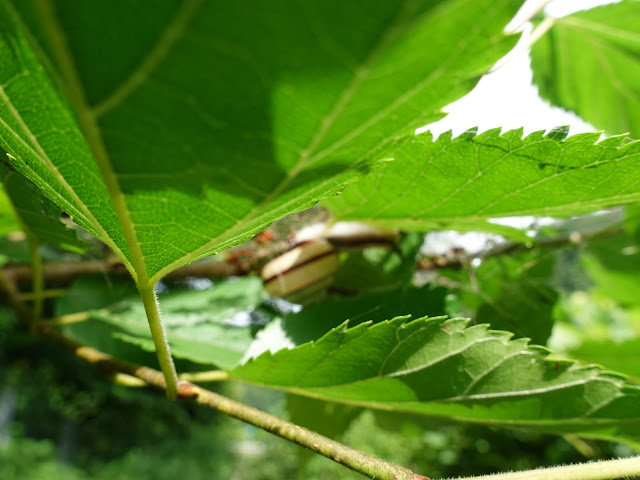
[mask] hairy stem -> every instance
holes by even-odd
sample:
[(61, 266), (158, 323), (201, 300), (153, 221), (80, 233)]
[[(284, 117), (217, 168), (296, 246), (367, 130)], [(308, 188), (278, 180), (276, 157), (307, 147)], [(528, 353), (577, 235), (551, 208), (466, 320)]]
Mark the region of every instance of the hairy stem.
[(281, 437), (335, 461), (370, 478), (378, 480), (430, 480), (426, 477), (415, 473), (409, 470), (343, 445), (317, 433), (270, 415), (264, 412), (209, 391), (193, 386), (196, 397), (195, 402), (256, 426), (266, 431)]
[[(253, 425), (320, 454), (370, 478), (378, 480), (430, 480), (424, 476), (346, 446), (321, 435), (251, 407), (182, 380), (178, 386), (178, 395), (183, 399), (192, 401)], [(52, 339), (67, 349), (71, 350), (78, 357), (95, 365), (109, 375), (120, 374), (117, 378), (122, 382), (127, 376), (136, 378), (155, 388), (167, 389), (164, 374), (154, 369), (118, 360), (93, 348), (84, 346), (66, 337), (56, 330), (41, 324), (39, 332)], [(128, 383), (135, 383), (128, 379)]]
[[(187, 382), (181, 381), (178, 386), (179, 396), (251, 424), (322, 455), (366, 476), (380, 480), (428, 480), (428, 478), (345, 446), (328, 438), (291, 423), (272, 416), (266, 413)], [(595, 462), (486, 476), (468, 477), (463, 480), (609, 480), (628, 477), (640, 474), (640, 457)], [(95, 349), (83, 346), (65, 337), (55, 329), (41, 325), (41, 333), (74, 352), (79, 358), (94, 364), (107, 373), (111, 374), (118, 373), (137, 378), (154, 387), (164, 389), (166, 385), (163, 374), (157, 370), (121, 361)]]
[(165, 330), (161, 320), (159, 305), (155, 294), (153, 285), (139, 288), (139, 292), (143, 302), (155, 347), (158, 360), (166, 382), (166, 390), (168, 398), (173, 399), (177, 398), (177, 387), (178, 379), (174, 363), (171, 354)]
[(485, 476), (468, 477), (464, 480), (610, 480), (630, 477), (640, 474), (640, 456), (604, 461), (591, 462), (587, 463), (540, 469)]

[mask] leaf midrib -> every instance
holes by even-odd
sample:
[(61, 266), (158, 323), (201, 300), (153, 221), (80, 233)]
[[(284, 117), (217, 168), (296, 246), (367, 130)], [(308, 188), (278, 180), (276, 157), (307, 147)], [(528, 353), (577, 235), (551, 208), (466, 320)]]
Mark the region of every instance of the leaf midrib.
[(133, 223), (123, 194), (112, 166), (99, 130), (96, 119), (89, 107), (84, 89), (73, 61), (66, 37), (56, 15), (55, 10), (50, 0), (43, 0), (37, 4), (36, 10), (46, 35), (49, 40), (52, 51), (61, 71), (63, 80), (67, 85), (68, 98), (86, 138), (95, 160), (100, 170), (121, 228), (126, 240), (133, 264), (126, 263), (137, 285), (144, 288), (150, 285), (145, 262)]
[(636, 43), (640, 43), (640, 34), (634, 33), (629, 31), (608, 27), (607, 25), (582, 18), (568, 16), (556, 19), (556, 23), (562, 25), (573, 26), (574, 28), (593, 32), (597, 32), (611, 37)]

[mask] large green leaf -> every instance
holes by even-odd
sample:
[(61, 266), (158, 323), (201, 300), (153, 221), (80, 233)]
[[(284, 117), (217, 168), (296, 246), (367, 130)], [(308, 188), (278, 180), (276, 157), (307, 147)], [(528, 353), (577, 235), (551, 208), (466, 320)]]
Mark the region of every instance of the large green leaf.
[(530, 215), (551, 216), (569, 216), (640, 200), (640, 141), (623, 145), (623, 137), (612, 137), (596, 143), (599, 133), (580, 134), (565, 139), (567, 129), (556, 129), (545, 136), (543, 132), (534, 132), (523, 139), (521, 130), (512, 130), (501, 135), (498, 128), (478, 135), (471, 131), (453, 139), (450, 133), (442, 135), (436, 140), (428, 133), (414, 137), (396, 153), (396, 160), (387, 168), (350, 187), (338, 197), (325, 201), (325, 205), (340, 219), (359, 220), (390, 227), (421, 230), (436, 229), (473, 230), (504, 232), (505, 227), (486, 222), (495, 217)]
[[(253, 340), (250, 325), (235, 326), (232, 321), (236, 314), (254, 310), (262, 300), (264, 294), (261, 281), (255, 277), (247, 277), (238, 280), (223, 282), (203, 291), (175, 291), (159, 295), (163, 310), (163, 322), (172, 352), (175, 357), (189, 360), (193, 362), (230, 368), (238, 364)], [(103, 336), (110, 336), (148, 351), (155, 351), (144, 309), (132, 285), (118, 283), (112, 286), (100, 278), (78, 280), (70, 294), (58, 302), (58, 314), (64, 314), (89, 308), (90, 319), (85, 323), (67, 326), (66, 333), (86, 343), (104, 348), (123, 348)], [(131, 349), (124, 349), (127, 356), (132, 354)]]
[(552, 27), (534, 46), (531, 53), (534, 82), (538, 85), (540, 94), (554, 104), (575, 112), (587, 121), (611, 134), (630, 133), (633, 138), (640, 138), (640, 0), (625, 0), (619, 3), (608, 5), (556, 19)]
[(252, 3), (171, 0), (151, 5), (121, 0), (100, 3), (81, 0), (33, 2), (0, 2), (0, 50), (4, 56), (0, 76), (0, 142), (12, 156), (13, 167), (30, 178), (82, 226), (105, 241), (122, 257), (140, 284), (152, 282), (176, 267), (241, 242), (284, 214), (299, 210), (339, 190), (388, 158), (396, 140), (424, 124), (443, 117), (440, 108), (469, 91), (482, 73), (511, 47), (516, 39), (505, 37), (501, 30), (520, 5), (520, 0), (428, 0), (369, 3), (317, 0), (301, 2), (264, 0)]
[[(17, 230), (27, 229), (29, 234), (34, 236), (42, 242), (67, 250), (78, 253), (83, 253), (87, 249), (78, 239), (75, 231), (63, 224), (60, 219), (62, 213), (58, 207), (47, 198), (29, 181), (17, 173), (10, 170), (0, 163), (0, 181), (4, 187), (6, 194), (9, 198), (21, 225)], [(0, 196), (0, 235), (3, 227), (7, 228), (3, 215), (11, 215), (12, 206), (7, 203), (3, 209), (2, 204), (3, 198)]]
[(344, 325), (330, 332), (320, 340), (274, 354), (267, 353), (230, 372), (231, 378), (317, 398), (372, 408), (408, 412), (495, 425), (511, 426), (558, 433), (573, 433), (595, 438), (622, 439), (637, 442), (640, 438), (640, 389), (626, 384), (619, 375), (608, 373), (592, 366), (576, 366), (567, 361), (549, 360), (547, 349), (528, 345), (524, 339), (511, 340), (509, 332), (489, 331), (485, 324), (467, 328), (464, 319), (422, 318), (409, 323), (402, 317), (370, 326), (365, 323), (350, 329)]
[(550, 287), (555, 259), (551, 252), (536, 250), (509, 256), (505, 255), (486, 259), (477, 267), (472, 266), (462, 271), (442, 271), (441, 275), (455, 281), (456, 288), (451, 289), (458, 294), (466, 306), (476, 312), (473, 316), (475, 322), (491, 324), (491, 328), (513, 332), (518, 336), (530, 338), (534, 343), (544, 345), (550, 336), (553, 324), (553, 308), (558, 298), (557, 292)]

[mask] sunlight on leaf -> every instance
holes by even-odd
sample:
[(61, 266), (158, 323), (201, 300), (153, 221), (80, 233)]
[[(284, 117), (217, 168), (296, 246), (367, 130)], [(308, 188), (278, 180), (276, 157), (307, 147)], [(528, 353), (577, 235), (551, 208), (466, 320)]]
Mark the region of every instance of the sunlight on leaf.
[(494, 425), (501, 425), (557, 433), (573, 433), (588, 437), (640, 441), (640, 388), (626, 384), (620, 375), (606, 372), (594, 366), (579, 366), (565, 360), (550, 360), (546, 349), (528, 345), (524, 339), (512, 340), (509, 332), (491, 331), (484, 325), (468, 327), (465, 319), (446, 319), (439, 317), (408, 322), (403, 317), (370, 326), (365, 323), (350, 329), (343, 325), (333, 330), (319, 340), (273, 354), (267, 353), (229, 372), (232, 378), (316, 398), (371, 408), (407, 412)]
[(491, 218), (528, 215), (566, 217), (623, 204), (640, 201), (640, 186), (636, 173), (640, 167), (640, 142), (624, 143), (624, 137), (611, 137), (597, 143), (600, 133), (581, 134), (566, 138), (567, 129), (553, 129), (547, 136), (541, 130), (523, 138), (521, 129), (500, 133), (500, 129), (493, 129), (478, 135), (471, 131), (453, 139), (450, 133), (441, 135), (436, 141), (429, 132), (410, 139), (396, 154), (396, 159), (391, 165), (346, 190), (343, 194), (323, 203), (340, 219), (364, 221), (383, 226), (424, 231), (431, 229), (472, 230), (505, 233), (505, 227), (488, 222)]
[(485, 71), (514, 45), (515, 37), (505, 37), (501, 30), (520, 5), (518, 0), (471, 0), (376, 2), (363, 9), (360, 3), (312, 0), (295, 6), (284, 0), (259, 2), (249, 9), (243, 4), (191, 0), (162, 2), (156, 9), (122, 0), (104, 3), (75, 0), (62, 2), (3, 2), (0, 9), (1, 49), (6, 53), (0, 75), (0, 143), (13, 155), (12, 166), (33, 181), (80, 225), (103, 240), (122, 258), (139, 282), (151, 283), (177, 267), (245, 240), (282, 215), (306, 208), (369, 173), (393, 155), (396, 140), (411, 133), (415, 128), (442, 117), (441, 108), (469, 91)]
[(540, 95), (556, 105), (575, 112), (597, 128), (603, 128), (607, 134), (629, 134), (637, 140), (640, 135), (640, 0), (626, 0), (621, 2), (608, 5), (556, 19), (553, 26), (534, 46), (531, 53), (534, 81), (538, 86)]

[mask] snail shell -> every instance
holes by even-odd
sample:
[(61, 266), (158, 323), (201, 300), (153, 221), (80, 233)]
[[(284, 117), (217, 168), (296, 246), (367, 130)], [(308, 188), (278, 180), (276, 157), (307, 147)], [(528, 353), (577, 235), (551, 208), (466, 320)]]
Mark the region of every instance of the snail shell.
[(268, 262), (262, 269), (261, 276), (266, 290), (272, 297), (289, 297), (311, 288), (315, 289), (324, 287), (338, 268), (339, 263), (337, 250), (332, 244), (324, 240), (314, 240), (301, 243), (290, 250)]

